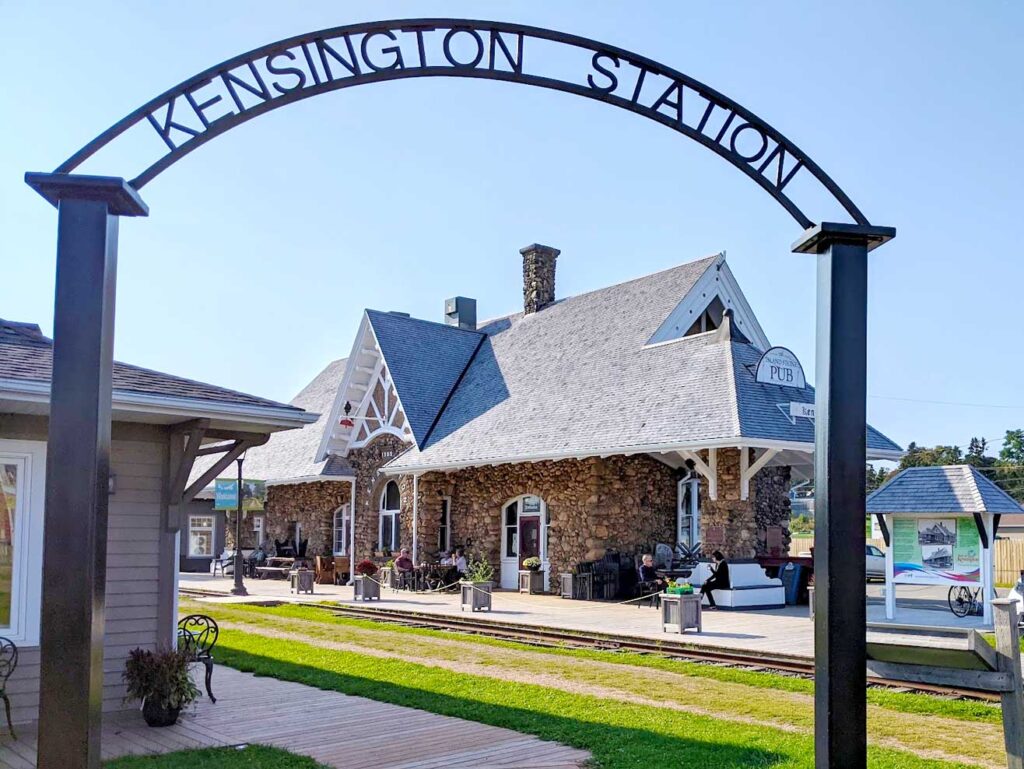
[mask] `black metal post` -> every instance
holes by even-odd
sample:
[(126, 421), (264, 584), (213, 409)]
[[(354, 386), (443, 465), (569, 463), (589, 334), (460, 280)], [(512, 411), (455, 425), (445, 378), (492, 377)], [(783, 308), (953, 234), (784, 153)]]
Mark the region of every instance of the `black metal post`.
[(817, 313), (815, 441), (815, 760), (817, 769), (864, 769), (867, 764), (866, 705), (865, 491), (866, 421), (867, 252), (895, 236), (893, 228), (824, 223), (807, 231), (792, 249), (797, 252), (817, 254)]
[(39, 735), (37, 764), (40, 769), (95, 769), (100, 763), (100, 732), (102, 708), (106, 549), (111, 423), (112, 368), (118, 215), (145, 215), (146, 208), (134, 191), (120, 179), (30, 173), (25, 180), (59, 208), (53, 363), (47, 455), (43, 572), (48, 575), (42, 584)]
[(237, 503), (235, 529), (234, 578), (234, 586), (231, 591), (232, 595), (244, 596), (248, 594), (243, 582), (243, 576), (242, 572), (243, 562), (241, 543), (243, 508), (243, 472), (244, 452), (237, 460)]

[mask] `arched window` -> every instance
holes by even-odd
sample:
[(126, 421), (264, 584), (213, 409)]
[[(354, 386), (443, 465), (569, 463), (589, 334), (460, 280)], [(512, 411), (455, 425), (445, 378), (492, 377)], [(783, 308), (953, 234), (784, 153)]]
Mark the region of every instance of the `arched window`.
[(392, 480), (387, 483), (381, 495), (380, 504), (379, 545), (382, 550), (398, 551), (400, 544), (400, 522), (401, 496), (398, 483)]
[(345, 504), (340, 506), (334, 511), (333, 520), (333, 552), (335, 556), (344, 556), (348, 554), (350, 521), (349, 506)]

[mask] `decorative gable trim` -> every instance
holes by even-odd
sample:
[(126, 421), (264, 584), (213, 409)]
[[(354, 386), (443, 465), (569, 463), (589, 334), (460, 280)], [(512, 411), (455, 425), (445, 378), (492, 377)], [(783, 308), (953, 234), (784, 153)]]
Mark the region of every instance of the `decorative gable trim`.
[[(368, 317), (364, 312), (342, 380), (338, 388), (317, 454), (316, 462), (325, 461), (329, 455), (346, 456), (351, 449), (363, 446), (378, 436), (385, 434), (393, 435), (404, 441), (412, 441), (412, 433), (402, 404)], [(346, 401), (353, 406), (348, 416), (343, 412)]]
[(648, 346), (683, 338), (687, 331), (717, 296), (727, 310), (732, 310), (733, 322), (738, 330), (751, 341), (753, 345), (762, 351), (769, 349), (771, 345), (745, 297), (727, 263), (724, 251), (705, 271), (647, 342)]

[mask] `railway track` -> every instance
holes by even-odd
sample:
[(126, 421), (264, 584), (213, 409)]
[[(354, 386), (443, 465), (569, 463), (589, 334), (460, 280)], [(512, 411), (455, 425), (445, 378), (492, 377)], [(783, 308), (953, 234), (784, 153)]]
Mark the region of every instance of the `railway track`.
[[(550, 627), (479, 619), (474, 616), (443, 615), (421, 612), (349, 605), (314, 604), (317, 608), (339, 616), (424, 628), (452, 631), (501, 639), (536, 646), (631, 652), (762, 672), (777, 673), (813, 679), (814, 669), (812, 660), (797, 656), (720, 647), (699, 646), (674, 639), (657, 640), (619, 634), (583, 632)], [(915, 684), (868, 676), (869, 685), (942, 696), (998, 702), (1000, 697), (987, 692), (935, 685)], [(183, 587), (180, 595), (194, 597), (223, 597), (223, 593)], [(258, 602), (263, 605), (286, 603), (278, 600)]]

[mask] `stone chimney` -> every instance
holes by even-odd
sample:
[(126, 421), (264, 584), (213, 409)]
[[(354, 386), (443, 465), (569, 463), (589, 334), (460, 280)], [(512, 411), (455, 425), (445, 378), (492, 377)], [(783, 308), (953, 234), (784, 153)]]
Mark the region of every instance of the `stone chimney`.
[(530, 314), (541, 310), (555, 301), (555, 287), (556, 259), (560, 253), (558, 249), (538, 244), (533, 244), (519, 250), (523, 257), (523, 280), (524, 314)]

